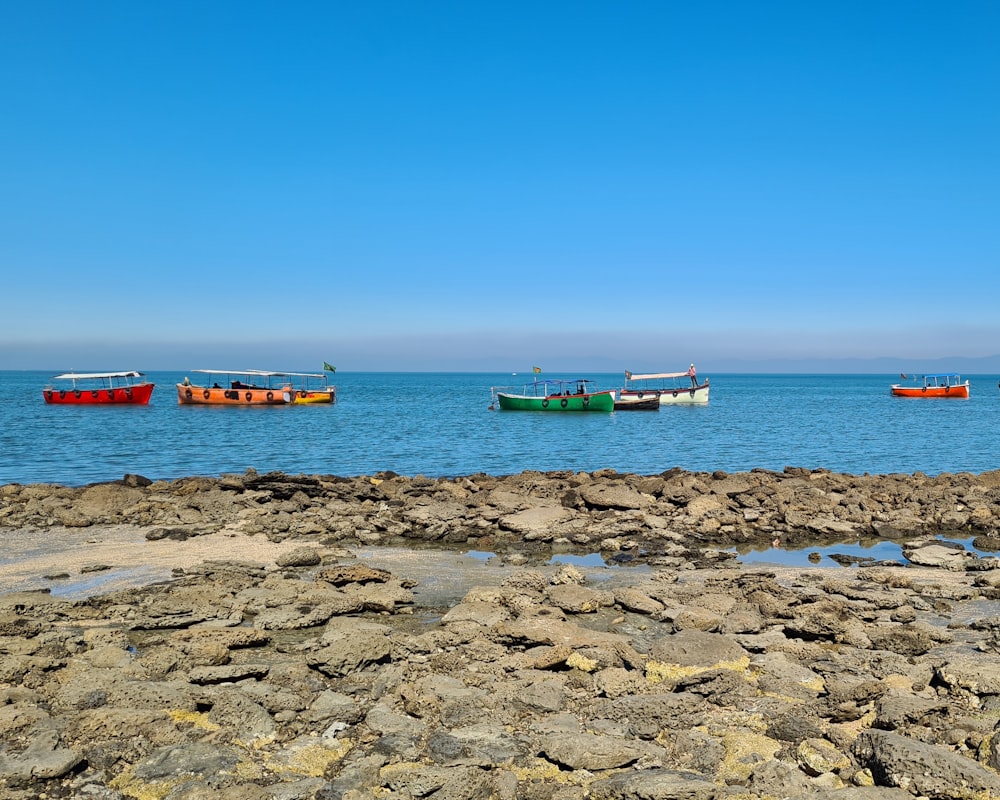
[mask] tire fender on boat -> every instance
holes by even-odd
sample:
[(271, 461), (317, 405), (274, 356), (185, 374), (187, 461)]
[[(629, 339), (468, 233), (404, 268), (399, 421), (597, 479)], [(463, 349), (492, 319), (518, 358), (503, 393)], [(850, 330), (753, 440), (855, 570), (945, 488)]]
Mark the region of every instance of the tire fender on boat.
[(210, 396), (210, 390), (206, 389), (203, 392), (203, 398), (207, 400)]
[(639, 392), (637, 396), (639, 400), (643, 399), (644, 395), (644, 393), (643, 392)]
[(677, 398), (679, 394), (680, 393), (676, 390), (675, 389), (672, 393), (673, 398)]
[(128, 386), (125, 390), (125, 394), (127, 398), (131, 398), (132, 396), (132, 389)]
[(543, 408), (547, 408), (549, 404), (549, 400), (547, 399), (543, 399), (541, 404)]
[(247, 402), (251, 402), (253, 395), (252, 391), (247, 391), (245, 394), (245, 398)]
[(566, 408), (568, 405), (568, 401), (566, 398), (562, 398), (564, 399), (561, 399), (560, 404), (562, 408)]
[(588, 407), (590, 403), (590, 399), (592, 399), (588, 396), (583, 397), (583, 405), (584, 407)]
[(272, 401), (273, 399), (273, 392), (269, 391), (268, 390), (266, 397), (268, 401)]
[(107, 392), (108, 397), (109, 401), (114, 399), (114, 390), (112, 389), (108, 389)]
[(187, 399), (191, 399), (193, 395), (192, 390), (189, 388), (185, 390), (185, 395)]
[(91, 390), (91, 396), (96, 399), (98, 396), (98, 390), (94, 389), (96, 390)]
[(82, 393), (81, 392), (80, 390), (74, 390), (74, 395), (76, 398), (80, 398)]
[(59, 395), (60, 399), (64, 399), (66, 395), (66, 391), (64, 390), (59, 390)]
[(695, 388), (691, 388), (689, 391), (691, 397), (694, 397), (695, 395), (696, 390)]

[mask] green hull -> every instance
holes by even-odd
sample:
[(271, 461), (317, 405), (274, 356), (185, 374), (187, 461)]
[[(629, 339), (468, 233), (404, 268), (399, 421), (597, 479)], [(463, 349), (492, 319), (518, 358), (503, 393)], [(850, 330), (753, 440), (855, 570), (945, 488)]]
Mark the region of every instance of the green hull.
[(594, 394), (542, 397), (497, 393), (500, 409), (509, 410), (518, 410), (564, 412), (581, 412), (586, 411), (609, 412), (614, 411), (614, 395), (610, 392), (603, 392)]

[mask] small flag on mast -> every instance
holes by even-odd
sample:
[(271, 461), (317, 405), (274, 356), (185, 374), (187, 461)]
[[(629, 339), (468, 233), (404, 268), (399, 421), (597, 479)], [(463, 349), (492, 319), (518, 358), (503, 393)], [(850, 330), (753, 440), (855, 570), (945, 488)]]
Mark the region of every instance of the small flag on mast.
[(542, 370), (541, 369), (541, 368), (537, 366), (533, 366), (533, 373), (538, 374), (540, 374)]
[(323, 370), (325, 371), (336, 372), (336, 368), (335, 367), (330, 365), (329, 363), (324, 361), (323, 364)]
[(905, 373), (901, 373), (900, 377), (904, 380), (908, 378), (908, 377)]

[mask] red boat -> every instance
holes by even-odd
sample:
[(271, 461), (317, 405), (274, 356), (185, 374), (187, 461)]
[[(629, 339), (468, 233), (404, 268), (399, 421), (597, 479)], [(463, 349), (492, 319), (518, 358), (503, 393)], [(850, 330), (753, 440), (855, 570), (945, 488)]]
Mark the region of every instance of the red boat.
[(146, 381), (143, 373), (135, 371), (104, 373), (68, 373), (55, 376), (51, 379), (52, 383), (43, 387), (43, 396), (46, 403), (51, 404), (82, 405), (103, 405), (116, 404), (139, 405), (148, 404), (155, 384)]
[[(969, 395), (969, 380), (963, 381), (958, 373), (941, 373), (918, 376), (912, 376), (916, 382), (912, 385), (892, 384), (891, 389), (891, 395), (901, 397), (948, 398), (968, 399)], [(907, 375), (901, 375), (904, 380)]]

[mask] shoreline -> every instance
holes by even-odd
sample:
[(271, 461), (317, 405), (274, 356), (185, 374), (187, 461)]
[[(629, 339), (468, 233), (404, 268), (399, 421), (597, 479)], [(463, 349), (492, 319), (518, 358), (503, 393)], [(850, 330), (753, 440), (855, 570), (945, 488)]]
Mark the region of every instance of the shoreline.
[(504, 553), (511, 549), (627, 552), (669, 556), (671, 549), (761, 543), (775, 539), (794, 547), (853, 538), (873, 538), (900, 541), (944, 534), (982, 539), (981, 551), (1000, 551), (1000, 470), (983, 473), (856, 475), (798, 468), (731, 473), (690, 472), (676, 468), (651, 476), (603, 470), (592, 472), (526, 472), (502, 476), (478, 474), (448, 478), (405, 477), (390, 472), (354, 477), (247, 472), (212, 478), (195, 476), (169, 481), (152, 481), (136, 474), (119, 480), (72, 488), (49, 484), (0, 484), (0, 530), (59, 527), (85, 529), (95, 526), (138, 525), (151, 530), (147, 537), (182, 540), (216, 532), (261, 535), (274, 542), (300, 538), (366, 544), (439, 543)]
[[(843, 476), (825, 472), (627, 475), (604, 471), (445, 479), (257, 474), (153, 483), (138, 476), (76, 489), (41, 485), (0, 487), (0, 532), (9, 546), (0, 565), (0, 584), (49, 577), (47, 588), (0, 593), (0, 785), (10, 800), (56, 797), (287, 800), (406, 798), (545, 800), (765, 800), (791, 796), (824, 800), (904, 800), (909, 797), (1000, 798), (1000, 574), (997, 560), (933, 541), (932, 531), (964, 521), (965, 533), (994, 540), (994, 484), (1000, 477)], [(805, 547), (843, 534), (836, 522), (902, 532), (910, 563), (870, 563), (846, 569), (739, 564), (718, 549), (733, 539), (789, 533)], [(553, 553), (596, 551), (619, 566), (551, 563)]]

